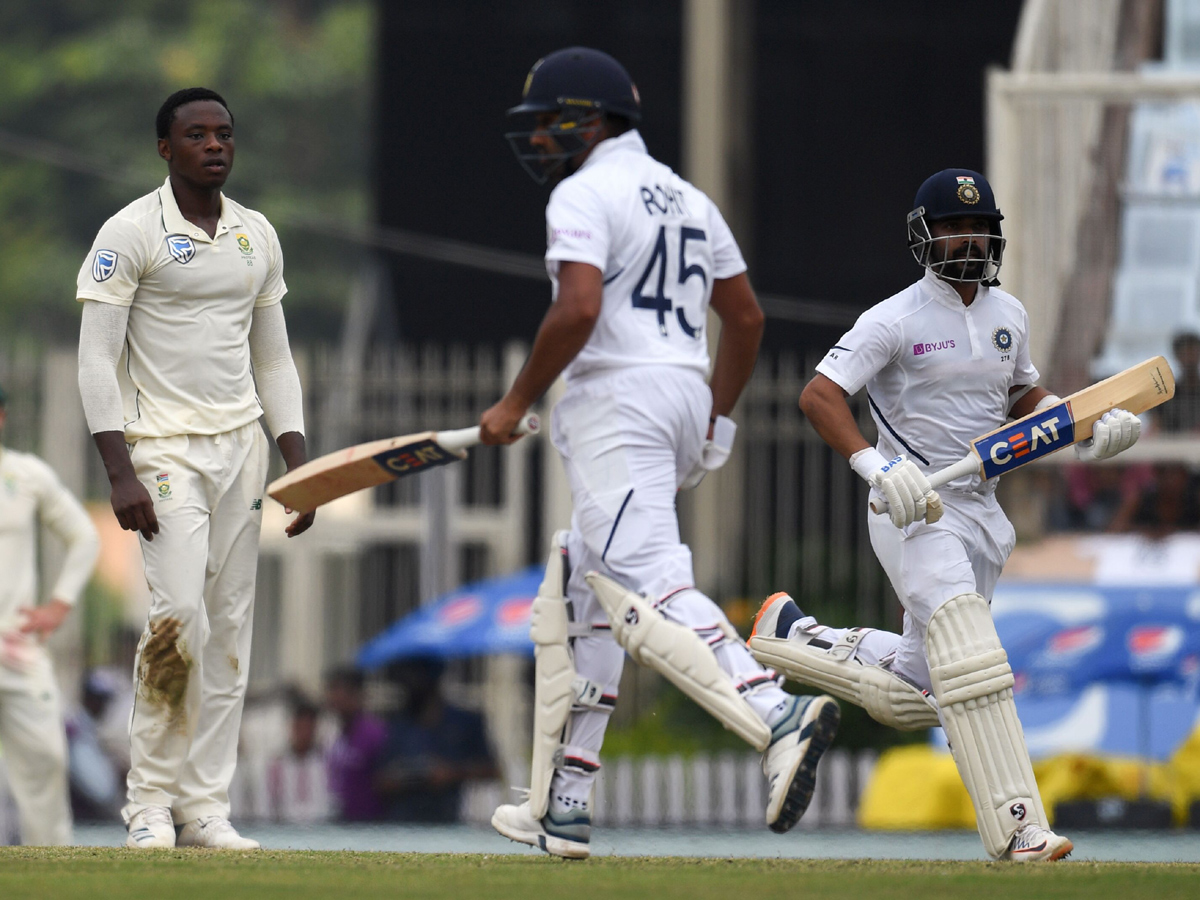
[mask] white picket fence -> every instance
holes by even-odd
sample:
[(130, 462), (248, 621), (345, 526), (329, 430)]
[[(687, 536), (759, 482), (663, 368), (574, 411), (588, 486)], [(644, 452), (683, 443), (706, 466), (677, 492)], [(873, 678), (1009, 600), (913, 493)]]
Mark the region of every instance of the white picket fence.
[[(709, 754), (605, 758), (597, 780), (593, 821), (596, 826), (626, 828), (649, 827), (763, 828), (767, 789), (759, 754), (747, 752)], [(871, 750), (857, 752), (836, 748), (829, 751), (818, 766), (818, 782), (813, 800), (798, 829), (854, 827), (861, 797), (873, 771), (877, 755)], [(462, 797), (461, 820), (486, 825), (498, 803), (519, 801), (519, 795), (492, 782), (473, 783)]]

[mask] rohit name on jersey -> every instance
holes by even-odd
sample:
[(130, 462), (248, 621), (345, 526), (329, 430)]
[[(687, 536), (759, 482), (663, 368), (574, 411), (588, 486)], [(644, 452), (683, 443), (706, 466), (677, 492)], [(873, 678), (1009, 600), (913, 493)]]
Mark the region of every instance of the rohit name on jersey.
[(981, 459), (985, 477), (991, 478), (1074, 443), (1074, 417), (1068, 400), (1039, 412), (1038, 416), (1020, 421), (974, 442), (972, 446)]

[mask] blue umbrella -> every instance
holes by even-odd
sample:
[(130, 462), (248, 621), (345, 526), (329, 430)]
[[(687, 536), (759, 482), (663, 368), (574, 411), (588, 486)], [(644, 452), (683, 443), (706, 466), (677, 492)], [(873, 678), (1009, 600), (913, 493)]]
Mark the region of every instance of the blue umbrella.
[(485, 580), (462, 587), (413, 612), (365, 644), (359, 651), (357, 662), (362, 668), (374, 668), (403, 658), (428, 657), (444, 659), (482, 655), (514, 653), (532, 657), (533, 645), (529, 638), (530, 609), (543, 575), (543, 566), (535, 565), (510, 575)]

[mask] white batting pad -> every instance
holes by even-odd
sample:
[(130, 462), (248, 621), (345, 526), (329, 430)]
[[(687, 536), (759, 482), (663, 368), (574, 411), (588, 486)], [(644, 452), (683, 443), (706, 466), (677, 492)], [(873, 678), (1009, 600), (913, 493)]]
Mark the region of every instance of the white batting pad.
[(529, 801), (531, 815), (539, 820), (547, 814), (551, 784), (562, 744), (562, 734), (575, 697), (574, 683), (576, 674), (568, 645), (568, 613), (564, 594), (565, 572), (564, 551), (556, 538), (552, 546), (544, 578), (531, 608), (530, 636), (535, 645), (535, 669), (531, 781)]
[(992, 620), (987, 600), (975, 592), (953, 597), (934, 612), (927, 629), (926, 646), (932, 684), (955, 762), (973, 803), (979, 831), (987, 852), (994, 858), (1001, 858), (1018, 828), (1031, 823), (1048, 826), (1013, 698), (1013, 675)]
[(585, 577), (608, 616), (614, 638), (636, 662), (650, 667), (664, 676), (725, 726), (760, 751), (765, 750), (772, 739), (770, 730), (731, 684), (728, 675), (721, 669), (711, 648), (692, 629), (666, 619), (643, 597), (611, 579), (596, 572), (590, 572)]
[(754, 636), (749, 643), (750, 651), (760, 663), (781, 672), (790, 679), (819, 689), (863, 708), (878, 722), (903, 731), (922, 730), (940, 725), (936, 707), (920, 690), (893, 673), (878, 666), (866, 666), (853, 657), (853, 645), (862, 634), (858, 632), (850, 632), (842, 637), (832, 649), (813, 648), (798, 641), (765, 636)]

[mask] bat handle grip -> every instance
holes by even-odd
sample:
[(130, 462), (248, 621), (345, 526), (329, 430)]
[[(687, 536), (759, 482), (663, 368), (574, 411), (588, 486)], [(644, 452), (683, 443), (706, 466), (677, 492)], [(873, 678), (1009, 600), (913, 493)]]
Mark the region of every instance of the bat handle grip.
[[(971, 453), (955, 463), (928, 476), (928, 480), (932, 489), (936, 489), (962, 476), (978, 472), (980, 467), (978, 457)], [(869, 505), (872, 512), (879, 516), (888, 512), (889, 505), (885, 497), (872, 498)]]
[[(453, 453), (458, 453), (481, 443), (480, 430), (479, 425), (466, 428), (439, 432), (436, 437), (437, 443), (444, 449)], [(540, 419), (535, 413), (527, 413), (518, 423), (513, 432), (514, 435), (529, 435), (538, 433), (540, 429)]]

